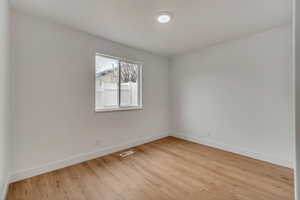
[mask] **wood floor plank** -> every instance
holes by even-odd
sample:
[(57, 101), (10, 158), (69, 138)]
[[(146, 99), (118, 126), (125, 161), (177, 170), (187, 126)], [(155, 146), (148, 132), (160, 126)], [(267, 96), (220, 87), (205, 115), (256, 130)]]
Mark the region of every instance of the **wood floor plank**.
[(7, 200), (125, 200), (201, 200), (293, 200), (293, 170), (225, 151), (171, 137), (159, 140), (132, 148), (134, 154), (124, 158), (119, 156), (119, 152), (82, 163), (10, 184)]
[[(259, 187), (264, 184), (265, 193), (268, 194), (272, 191), (274, 186), (278, 189), (273, 193), (279, 198), (288, 198), (280, 195), (285, 194), (285, 191), (289, 189), (289, 186), (287, 186), (270, 178), (264, 176), (260, 176), (254, 173), (254, 174), (239, 168), (234, 168), (223, 164), (219, 162), (208, 160), (210, 159), (205, 159), (203, 163), (201, 159), (195, 160), (193, 155), (189, 152), (183, 152), (181, 149), (178, 155), (177, 154), (178, 148), (173, 149), (171, 146), (162, 145), (158, 145), (154, 148), (151, 149), (154, 151), (159, 151), (158, 150), (165, 152), (166, 156), (170, 155), (171, 152), (179, 158), (179, 155), (189, 163), (198, 165), (203, 167), (210, 171), (212, 171), (217, 174), (222, 176), (216, 179), (218, 180), (223, 177), (227, 177), (228, 179), (235, 180), (235, 183), (242, 183), (243, 185), (247, 185), (252, 188), (255, 187)], [(259, 180), (260, 185), (256, 185)], [(177, 166), (181, 163), (179, 160)]]

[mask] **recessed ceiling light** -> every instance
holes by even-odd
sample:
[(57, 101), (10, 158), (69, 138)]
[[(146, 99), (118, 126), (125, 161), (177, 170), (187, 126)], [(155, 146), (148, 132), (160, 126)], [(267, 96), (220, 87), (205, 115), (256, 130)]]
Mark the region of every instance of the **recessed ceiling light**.
[(159, 12), (157, 16), (156, 17), (156, 18), (159, 23), (164, 23), (162, 24), (167, 23), (168, 23), (170, 22), (172, 18), (172, 14), (168, 12), (164, 11), (165, 12)]

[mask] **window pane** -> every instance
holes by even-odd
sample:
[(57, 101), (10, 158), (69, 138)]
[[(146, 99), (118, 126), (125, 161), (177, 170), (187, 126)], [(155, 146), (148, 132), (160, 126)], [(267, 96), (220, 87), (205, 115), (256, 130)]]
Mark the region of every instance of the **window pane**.
[(139, 104), (139, 69), (140, 71), (139, 66), (138, 64), (134, 64), (121, 61), (120, 64), (120, 71), (121, 69), (120, 78), (121, 83), (120, 86), (120, 105), (121, 107), (125, 107), (138, 106)]
[(119, 71), (119, 62), (118, 60), (97, 55), (96, 58), (96, 87), (95, 85), (96, 91), (96, 109), (117, 108), (118, 108), (118, 93)]

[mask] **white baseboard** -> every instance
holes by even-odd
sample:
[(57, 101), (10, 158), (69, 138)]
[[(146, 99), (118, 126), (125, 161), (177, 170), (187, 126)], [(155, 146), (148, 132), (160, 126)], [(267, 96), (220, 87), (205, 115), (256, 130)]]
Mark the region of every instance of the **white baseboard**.
[(1, 192), (0, 195), (0, 200), (5, 200), (8, 192), (9, 184), (9, 178), (8, 176), (3, 186), (2, 191), (0, 191)]
[(253, 158), (259, 160), (265, 161), (274, 164), (290, 168), (294, 168), (293, 162), (292, 162), (288, 160), (283, 160), (276, 158), (273, 156), (268, 155), (261, 153), (251, 151), (247, 150), (241, 148), (226, 144), (210, 140), (203, 137), (191, 136), (184, 134), (176, 133), (178, 134), (173, 134), (172, 136), (182, 139), (205, 145), (219, 149), (230, 152), (234, 153)]
[[(72, 156), (66, 159), (53, 162), (40, 166), (33, 168), (20, 171), (13, 173), (8, 182), (14, 182), (45, 173), (55, 170), (59, 169), (93, 159), (119, 151), (125, 149), (129, 148), (149, 142), (166, 137), (171, 135), (172, 136), (186, 140), (205, 145), (220, 149), (226, 151), (231, 152), (250, 157), (256, 159), (272, 163), (278, 165), (286, 167), (293, 168), (293, 162), (286, 160), (281, 160), (265, 154), (254, 152), (226, 144), (213, 141), (200, 137), (195, 136), (191, 136), (183, 134), (170, 134), (170, 131), (160, 135), (143, 138), (122, 144), (111, 147), (100, 149), (96, 151)], [(8, 188), (8, 184), (4, 187), (4, 192), (2, 196), (6, 194)]]
[(97, 151), (81, 154), (70, 157), (66, 159), (53, 162), (40, 166), (33, 168), (20, 171), (13, 173), (11, 177), (10, 176), (10, 181), (11, 183), (41, 174), (49, 172), (55, 170), (59, 169), (76, 164), (89, 160), (97, 158), (106, 155), (125, 149), (129, 148), (149, 142), (169, 136), (169, 132), (156, 136), (154, 136), (143, 138), (129, 142), (123, 144), (110, 147), (97, 150)]

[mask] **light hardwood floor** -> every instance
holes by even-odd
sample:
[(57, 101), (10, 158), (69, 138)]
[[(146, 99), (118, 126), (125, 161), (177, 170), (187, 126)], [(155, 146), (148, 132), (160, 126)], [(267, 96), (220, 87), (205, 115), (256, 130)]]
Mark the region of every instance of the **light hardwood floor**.
[(278, 166), (246, 157), (171, 137), (170, 137), (132, 148), (136, 153), (123, 159), (116, 153), (69, 167), (41, 175), (11, 184), (8, 195), (8, 200), (120, 200), (216, 200), (293, 200), (293, 173), (291, 169)]

